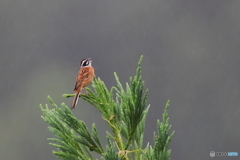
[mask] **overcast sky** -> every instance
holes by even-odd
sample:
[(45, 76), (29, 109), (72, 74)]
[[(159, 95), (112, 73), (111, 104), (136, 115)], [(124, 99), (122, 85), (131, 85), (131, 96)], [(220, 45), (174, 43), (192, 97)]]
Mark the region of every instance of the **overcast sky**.
[[(153, 144), (153, 131), (156, 131), (156, 120), (160, 119), (167, 100), (171, 101), (169, 112), (170, 122), (175, 133), (169, 147), (172, 151), (171, 158), (175, 160), (187, 159), (202, 160), (211, 159), (209, 155), (211, 151), (221, 152), (236, 151), (240, 154), (239, 122), (240, 106), (240, 74), (239, 70), (240, 66), (240, 1), (206, 0), (197, 1), (183, 0), (101, 0), (97, 1), (91, 0), (20, 0), (1, 0), (0, 5), (0, 86), (1, 90), (0, 103), (0, 160), (38, 160), (47, 159), (58, 160), (52, 153), (53, 147), (48, 145), (47, 139), (54, 135), (47, 129), (48, 125), (42, 120), (39, 105), (47, 103), (47, 95), (50, 95), (57, 104), (64, 102), (70, 106), (72, 99), (66, 99), (61, 97), (63, 93), (72, 93), (79, 68), (79, 62), (84, 58), (92, 58), (97, 76), (104, 80), (108, 87), (116, 85), (112, 72), (117, 72), (122, 83), (128, 81), (130, 76), (134, 76), (140, 55), (144, 55), (142, 67), (142, 72), (145, 85), (149, 90), (148, 102), (151, 106), (147, 119), (146, 132), (144, 142)], [(79, 119), (84, 120), (89, 126), (96, 122), (103, 143), (106, 144), (105, 133), (108, 129), (106, 124), (94, 107), (80, 99), (74, 113)], [(225, 159), (236, 159), (232, 157), (224, 157)]]

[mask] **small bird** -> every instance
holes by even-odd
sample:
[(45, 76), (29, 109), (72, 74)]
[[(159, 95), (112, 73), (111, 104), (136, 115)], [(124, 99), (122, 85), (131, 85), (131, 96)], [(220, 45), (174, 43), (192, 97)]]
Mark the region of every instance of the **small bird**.
[(75, 94), (72, 104), (71, 109), (75, 108), (76, 105), (78, 101), (79, 95), (83, 94), (81, 92), (82, 89), (90, 84), (91, 84), (92, 81), (95, 75), (94, 72), (94, 68), (90, 65), (92, 65), (92, 61), (89, 57), (88, 59), (83, 59), (80, 63), (80, 71), (79, 69), (78, 75), (76, 79), (75, 89), (74, 87)]

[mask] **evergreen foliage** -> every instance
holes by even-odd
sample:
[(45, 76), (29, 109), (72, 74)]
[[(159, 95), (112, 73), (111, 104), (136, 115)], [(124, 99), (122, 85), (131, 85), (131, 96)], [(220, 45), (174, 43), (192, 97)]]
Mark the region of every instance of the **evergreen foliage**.
[[(117, 87), (112, 87), (109, 91), (103, 81), (99, 78), (95, 78), (92, 84), (93, 91), (88, 88), (85, 89), (90, 93), (86, 95), (81, 95), (81, 98), (93, 105), (100, 113), (109, 126), (111, 133), (107, 132), (107, 146), (104, 148), (101, 143), (99, 138), (97, 129), (95, 124), (92, 124), (92, 128), (90, 132), (89, 130), (83, 121), (77, 119), (67, 105), (63, 102), (59, 108), (48, 95), (48, 99), (53, 107), (53, 109), (50, 109), (47, 104), (45, 108), (41, 105), (40, 106), (43, 113), (42, 118), (50, 125), (49, 130), (55, 134), (55, 138), (48, 138), (48, 140), (52, 141), (51, 145), (55, 146), (58, 150), (52, 152), (59, 158), (65, 160), (93, 160), (92, 151), (102, 155), (102, 160), (169, 160), (171, 151), (167, 148), (170, 142), (174, 132), (170, 133), (171, 125), (168, 124), (169, 118), (167, 113), (170, 101), (168, 101), (162, 115), (162, 121), (157, 120), (157, 131), (154, 135), (154, 145), (152, 146), (148, 143), (145, 149), (143, 146), (143, 142), (146, 117), (150, 106), (147, 106), (147, 100), (148, 90), (144, 91), (144, 82), (141, 75), (141, 68), (142, 56), (141, 56), (135, 76), (131, 78), (129, 83), (126, 83), (126, 88), (124, 89), (116, 73), (114, 75), (117, 83)], [(73, 97), (75, 94), (64, 94), (63, 97)]]

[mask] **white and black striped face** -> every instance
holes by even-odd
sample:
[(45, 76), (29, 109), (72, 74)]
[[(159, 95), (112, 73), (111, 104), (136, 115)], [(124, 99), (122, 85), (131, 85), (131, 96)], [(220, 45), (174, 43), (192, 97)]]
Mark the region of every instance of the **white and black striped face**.
[(88, 59), (83, 59), (80, 63), (80, 67), (84, 67), (91, 66), (92, 61), (89, 57)]

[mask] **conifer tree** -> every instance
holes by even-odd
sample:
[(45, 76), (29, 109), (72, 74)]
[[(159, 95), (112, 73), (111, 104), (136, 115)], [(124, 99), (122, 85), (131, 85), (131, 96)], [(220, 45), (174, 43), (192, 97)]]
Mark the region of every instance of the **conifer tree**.
[[(106, 131), (106, 137), (107, 145), (103, 146), (99, 138), (97, 127), (93, 122), (91, 132), (88, 128), (85, 123), (74, 116), (68, 106), (63, 102), (59, 108), (48, 95), (48, 99), (53, 107), (51, 110), (47, 104), (44, 108), (41, 104), (40, 107), (43, 113), (42, 118), (50, 125), (49, 130), (53, 132), (56, 138), (47, 138), (51, 141), (50, 145), (56, 146), (57, 150), (52, 152), (59, 158), (65, 160), (94, 160), (92, 153), (93, 152), (100, 154), (103, 160), (169, 160), (171, 151), (168, 146), (175, 131), (170, 132), (171, 125), (169, 125), (168, 109), (170, 101), (167, 101), (164, 111), (162, 115), (162, 120), (157, 120), (157, 130), (153, 135), (154, 144), (150, 146), (149, 142), (145, 147), (143, 146), (145, 123), (146, 118), (150, 105), (147, 105), (147, 100), (148, 90), (144, 90), (144, 82), (141, 75), (141, 64), (143, 56), (141, 56), (137, 68), (136, 75), (132, 78), (130, 78), (130, 82), (126, 84), (126, 88), (124, 89), (116, 73), (114, 75), (117, 83), (117, 87), (113, 87), (109, 90), (100, 78), (95, 78), (92, 84), (93, 90), (86, 88), (86, 90), (90, 93), (86, 95), (81, 95), (81, 98), (88, 102), (99, 111), (103, 119), (108, 125), (112, 133)], [(64, 94), (63, 97), (73, 97), (75, 94)]]

